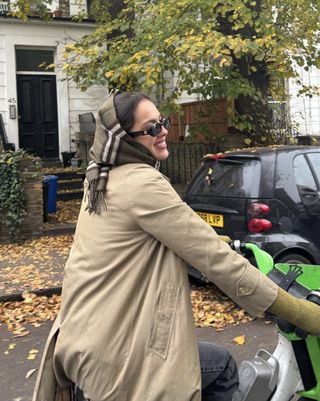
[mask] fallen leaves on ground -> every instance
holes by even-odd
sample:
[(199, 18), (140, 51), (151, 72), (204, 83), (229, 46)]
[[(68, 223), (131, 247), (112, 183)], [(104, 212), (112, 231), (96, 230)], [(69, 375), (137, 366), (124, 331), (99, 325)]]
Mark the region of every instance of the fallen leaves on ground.
[[(53, 295), (52, 297), (38, 296), (29, 293), (27, 299), (32, 299), (32, 302), (28, 301), (16, 302), (6, 302), (0, 304), (0, 322), (6, 324), (9, 331), (14, 334), (13, 338), (22, 337), (29, 334), (29, 332), (26, 328), (26, 324), (29, 324), (35, 327), (39, 327), (46, 321), (55, 319), (60, 308), (61, 296)], [(36, 354), (36, 352), (34, 352), (29, 355)], [(27, 359), (33, 358), (31, 357)]]
[(28, 360), (32, 360), (36, 358), (34, 357), (36, 357), (38, 352), (40, 351), (36, 349), (33, 349), (29, 351), (29, 354), (27, 358)]
[(0, 247), (1, 257), (1, 261), (11, 261), (18, 258), (26, 257), (30, 257), (34, 259), (50, 259), (52, 251), (56, 252), (62, 255), (68, 255), (73, 239), (73, 235), (62, 235), (60, 236), (45, 236), (32, 240), (28, 240), (20, 244), (1, 244)]
[(30, 334), (30, 331), (28, 330), (26, 330), (24, 331), (19, 334), (13, 336), (12, 338), (19, 338), (24, 337)]
[(7, 350), (4, 351), (5, 356), (6, 355), (9, 355), (11, 350), (14, 350), (16, 346), (16, 345), (15, 343), (11, 343), (10, 345), (9, 343)]
[(223, 331), (224, 327), (228, 325), (238, 325), (241, 323), (246, 323), (253, 320), (244, 310), (240, 308), (214, 285), (211, 285), (203, 288), (191, 291), (191, 298), (193, 310), (193, 314), (196, 327), (214, 327), (218, 331)]
[(79, 213), (81, 205), (81, 199), (75, 199), (68, 201), (57, 201), (57, 212), (48, 214), (48, 222), (44, 223), (44, 227), (47, 228), (58, 223), (61, 224), (69, 224), (76, 223)]
[(245, 335), (241, 335), (236, 337), (233, 339), (233, 342), (239, 345), (244, 345), (246, 341), (246, 339)]
[(65, 263), (73, 241), (73, 235), (64, 235), (62, 236), (48, 237), (43, 237), (33, 240), (29, 240), (21, 244), (10, 244), (0, 245), (1, 260), (0, 264), (2, 281), (0, 284), (0, 291), (5, 294), (10, 294), (14, 292), (33, 289), (47, 288), (60, 286)]
[[(224, 327), (228, 325), (239, 325), (253, 320), (243, 309), (239, 309), (235, 304), (215, 287), (211, 286), (191, 291), (191, 297), (194, 315), (195, 325), (198, 327), (212, 327), (219, 331), (223, 331)], [(24, 325), (29, 324), (35, 327), (41, 326), (43, 322), (50, 320), (54, 320), (57, 315), (60, 308), (61, 296), (54, 295), (50, 298), (25, 292), (23, 302), (7, 302), (0, 305), (0, 322), (6, 324), (9, 331), (14, 334), (13, 338), (24, 336), (30, 334)]]
[(83, 173), (85, 170), (82, 168), (80, 168), (72, 166), (67, 166), (69, 167), (60, 167), (62, 168), (56, 167), (43, 167), (40, 171), (44, 174), (49, 174), (56, 173), (58, 176), (59, 172), (61, 173), (70, 172), (74, 172)]

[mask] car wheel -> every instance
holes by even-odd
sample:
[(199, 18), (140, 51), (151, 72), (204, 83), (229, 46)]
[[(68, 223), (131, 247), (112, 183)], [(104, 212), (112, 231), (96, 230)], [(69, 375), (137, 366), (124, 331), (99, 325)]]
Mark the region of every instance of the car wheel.
[(189, 265), (187, 266), (188, 276), (189, 280), (191, 284), (198, 286), (204, 286), (208, 284), (209, 282), (209, 281), (205, 276), (204, 274), (203, 274), (193, 267)]
[(276, 260), (276, 263), (299, 264), (310, 264), (312, 263), (309, 259), (304, 256), (303, 256), (299, 254), (293, 253), (291, 254), (287, 254), (281, 257)]

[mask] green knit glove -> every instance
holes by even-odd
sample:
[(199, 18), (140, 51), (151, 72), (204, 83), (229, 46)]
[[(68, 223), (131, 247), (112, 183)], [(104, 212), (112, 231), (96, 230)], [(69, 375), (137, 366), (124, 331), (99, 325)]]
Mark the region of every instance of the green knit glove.
[(308, 301), (304, 299), (299, 299), (289, 294), (285, 291), (279, 287), (277, 298), (268, 310), (272, 313), (282, 318), (313, 335), (320, 336), (320, 306), (312, 302)]

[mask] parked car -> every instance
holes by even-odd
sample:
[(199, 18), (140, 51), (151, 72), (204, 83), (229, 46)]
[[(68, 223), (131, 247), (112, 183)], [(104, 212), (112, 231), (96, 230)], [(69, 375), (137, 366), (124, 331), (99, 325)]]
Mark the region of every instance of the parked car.
[[(289, 263), (320, 264), (320, 147), (312, 146), (276, 146), (264, 148), (254, 148), (205, 156), (202, 164), (195, 174), (184, 196), (184, 201), (221, 235), (227, 235), (234, 239), (254, 243), (272, 255), (276, 263)], [(201, 278), (198, 272), (190, 266), (188, 274), (196, 280)]]

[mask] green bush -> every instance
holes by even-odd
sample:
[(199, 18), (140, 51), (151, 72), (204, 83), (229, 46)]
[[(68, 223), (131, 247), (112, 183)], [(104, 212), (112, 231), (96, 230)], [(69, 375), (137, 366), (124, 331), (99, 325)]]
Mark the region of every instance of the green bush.
[(1, 223), (7, 227), (10, 237), (16, 241), (20, 239), (20, 226), (27, 214), (27, 203), (24, 188), (24, 179), (21, 173), (19, 164), (22, 159), (26, 157), (26, 153), (21, 150), (16, 151), (8, 151), (0, 153), (0, 217)]

